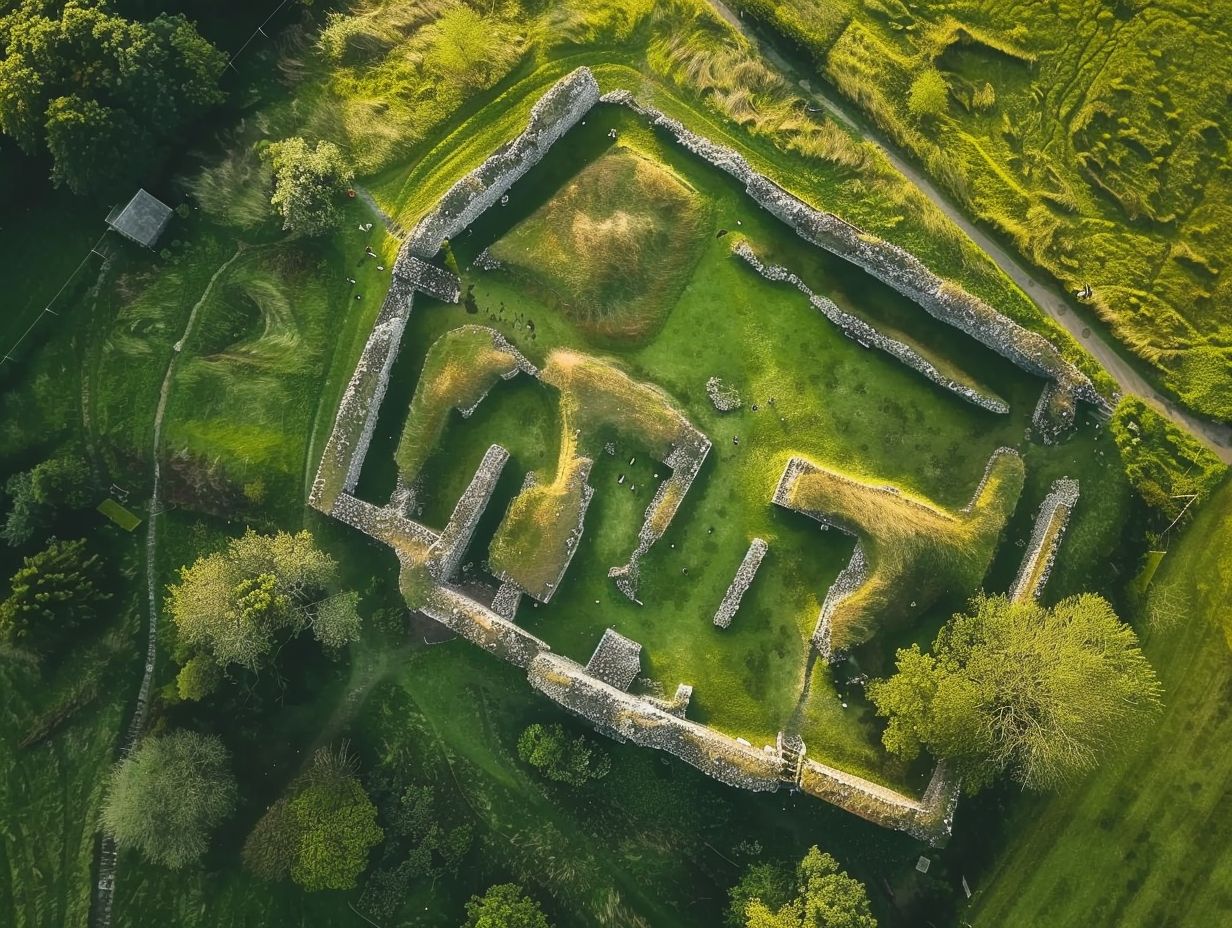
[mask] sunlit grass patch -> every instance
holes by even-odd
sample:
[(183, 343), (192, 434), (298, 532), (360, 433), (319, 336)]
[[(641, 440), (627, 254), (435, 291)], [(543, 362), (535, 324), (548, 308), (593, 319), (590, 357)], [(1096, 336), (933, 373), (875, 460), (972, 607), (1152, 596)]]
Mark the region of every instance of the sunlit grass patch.
[(708, 212), (704, 203), (692, 189), (668, 169), (634, 153), (619, 151), (603, 156), (582, 170), (566, 187), (492, 247), (490, 252), (522, 277), (532, 289), (589, 335), (624, 341), (644, 338), (658, 327), (674, 303), (700, 255)]

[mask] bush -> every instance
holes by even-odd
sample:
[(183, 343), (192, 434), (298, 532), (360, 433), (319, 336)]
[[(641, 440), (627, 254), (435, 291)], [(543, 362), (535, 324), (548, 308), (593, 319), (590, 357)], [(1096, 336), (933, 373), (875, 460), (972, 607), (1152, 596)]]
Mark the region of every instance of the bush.
[(521, 759), (551, 780), (574, 786), (580, 786), (606, 776), (610, 769), (610, 757), (590, 745), (584, 735), (570, 739), (561, 724), (542, 725), (533, 723), (523, 731), (518, 741), (518, 754)]
[(491, 886), (483, 896), (473, 896), (466, 904), (467, 918), (462, 928), (550, 928), (550, 924), (537, 903), (527, 895), (518, 884), (508, 883)]
[(1185, 511), (1187, 516), (1198, 510), (1197, 504), (1211, 495), (1226, 475), (1227, 468), (1216, 455), (1191, 436), (1183, 432), (1137, 397), (1126, 396), (1115, 410), (1110, 427), (1129, 481), (1149, 507), (1168, 523), (1172, 523)]
[(77, 631), (96, 619), (97, 605), (112, 597), (103, 590), (104, 570), (99, 556), (88, 552), (85, 539), (61, 542), (53, 538), (45, 549), (23, 560), (23, 565), (11, 578), (11, 593), (0, 605), (0, 637), (10, 642), (28, 644), (38, 651), (46, 653), (60, 646)]
[(227, 753), (219, 738), (183, 730), (158, 738), (147, 738), (133, 754), (115, 766), (102, 812), (103, 825), (121, 848), (137, 848), (149, 861), (177, 869), (199, 859), (207, 850), (210, 832), (233, 810), (236, 797), (235, 781), (227, 766)]
[(284, 229), (308, 235), (321, 235), (336, 227), (340, 220), (337, 200), (353, 179), (354, 173), (344, 161), (341, 150), (332, 142), (318, 141), (314, 149), (302, 138), (293, 137), (270, 145), (263, 153), (263, 157), (273, 171), (275, 188), (270, 202), (282, 218)]
[(914, 116), (922, 118), (937, 117), (945, 113), (948, 107), (949, 88), (941, 74), (933, 68), (927, 68), (914, 79), (909, 92), (908, 109)]

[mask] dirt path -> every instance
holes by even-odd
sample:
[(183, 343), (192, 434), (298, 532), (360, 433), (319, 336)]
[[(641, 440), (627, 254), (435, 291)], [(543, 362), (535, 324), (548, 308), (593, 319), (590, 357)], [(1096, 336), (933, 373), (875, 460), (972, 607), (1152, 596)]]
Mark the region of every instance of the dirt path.
[[(196, 304), (192, 307), (181, 338), (175, 343), (163, 379), (153, 425), (152, 443), (153, 479), (147, 527), (146, 550), (146, 574), (148, 601), (147, 654), (135, 709), (121, 745), (120, 758), (127, 757), (139, 741), (144, 730), (156, 661), (158, 619), (157, 568), (158, 517), (162, 510), (162, 491), (160, 455), (163, 421), (179, 355), (192, 332), (200, 309), (209, 297), (218, 279), (240, 256), (245, 249), (242, 244), (213, 274)], [(116, 846), (110, 836), (104, 835), (100, 847), (100, 855), (92, 922), (98, 928), (106, 928), (110, 925), (116, 874), (118, 866)]]
[(876, 147), (896, 169), (913, 184), (978, 246), (1027, 294), (1044, 313), (1064, 327), (1109, 371), (1123, 393), (1139, 396), (1168, 419), (1200, 440), (1227, 463), (1232, 463), (1232, 426), (1215, 423), (1186, 411), (1152, 385), (1094, 322), (1079, 317), (1056, 284), (1028, 269), (990, 234), (975, 224), (915, 166), (878, 133), (866, 126), (848, 105), (828, 93), (816, 89), (772, 46), (721, 0), (708, 0), (715, 12), (755, 44), (770, 64), (801, 87), (802, 92), (845, 126)]

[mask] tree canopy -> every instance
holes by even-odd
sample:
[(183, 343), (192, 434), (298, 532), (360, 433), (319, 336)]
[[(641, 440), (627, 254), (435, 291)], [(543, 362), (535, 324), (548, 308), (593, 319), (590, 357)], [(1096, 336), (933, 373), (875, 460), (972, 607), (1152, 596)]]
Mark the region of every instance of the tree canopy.
[(939, 634), (929, 655), (914, 646), (897, 652), (895, 676), (868, 684), (868, 695), (880, 715), (889, 719), (882, 741), (892, 753), (910, 760), (923, 748), (949, 763), (968, 790), (978, 789), (1005, 772), (1030, 789), (1053, 789), (1095, 768), (1105, 754), (1130, 741), (1161, 707), (1161, 687), (1131, 628), (1121, 623), (1109, 603), (1099, 596), (1088, 594), (1064, 599), (1050, 609), (1034, 603), (1014, 603), (1003, 597), (977, 597), (971, 615), (955, 615)]
[(29, 154), (50, 153), (52, 160), (52, 180), (78, 193), (101, 191), (118, 181), (131, 181), (157, 157), (158, 149), (186, 125), (224, 98), (217, 81), (226, 65), (226, 57), (203, 38), (184, 16), (163, 14), (144, 24), (119, 17), (106, 0), (70, 0), (62, 5), (48, 0), (26, 0), (0, 16), (0, 129)]
[(550, 924), (537, 902), (528, 896), (518, 884), (506, 883), (492, 886), (481, 896), (473, 896), (466, 904), (466, 919), (462, 928), (550, 928)]
[(182, 729), (165, 736), (146, 738), (130, 756), (115, 765), (102, 811), (103, 824), (120, 848), (137, 848), (151, 861), (177, 870), (201, 857), (208, 847), (210, 833), (235, 808), (236, 784), (227, 764), (227, 753), (217, 736), (208, 736)]
[(104, 589), (104, 568), (99, 556), (88, 552), (85, 539), (66, 541), (52, 539), (45, 549), (23, 560), (23, 565), (12, 577), (10, 594), (0, 605), (0, 636), (12, 642), (28, 644), (38, 651), (49, 651), (96, 617), (96, 607), (111, 597)]
[(274, 188), (271, 203), (282, 218), (284, 229), (309, 235), (322, 235), (338, 225), (340, 218), (337, 202), (341, 194), (353, 179), (353, 173), (337, 145), (328, 141), (318, 141), (313, 148), (301, 137), (293, 137), (270, 145), (263, 151), (263, 157), (270, 167), (274, 178)]
[(751, 866), (739, 882), (729, 892), (728, 924), (736, 928), (876, 928), (877, 923), (871, 913), (865, 886), (840, 869), (837, 860), (813, 846), (793, 871), (781, 865), (762, 863)]
[(383, 839), (384, 832), (376, 822), (377, 810), (355, 773), (355, 763), (344, 747), (340, 751), (318, 750), (307, 771), (293, 783), (286, 796), (278, 800), (259, 821), (243, 847), (244, 866), (257, 876), (274, 881), (288, 877), (308, 891), (353, 889), (367, 865), (369, 850)]
[(529, 725), (518, 739), (518, 752), (521, 759), (539, 771), (549, 779), (578, 787), (590, 781), (602, 778), (610, 771), (610, 757), (590, 745), (584, 736), (570, 738), (561, 724), (535, 724)]
[(206, 655), (222, 669), (232, 663), (255, 672), (268, 657), (278, 639), (311, 627), (316, 638), (329, 648), (339, 648), (358, 635), (360, 624), (356, 595), (331, 593), (337, 579), (337, 561), (317, 548), (310, 533), (262, 535), (250, 531), (232, 540), (224, 550), (201, 557), (192, 566), (181, 569), (179, 583), (170, 587), (167, 605), (182, 644), (190, 653)]
[(0, 534), (9, 545), (17, 546), (26, 543), (40, 530), (46, 528), (58, 511), (84, 509), (94, 500), (91, 474), (88, 463), (78, 454), (67, 454), (43, 461), (29, 470), (13, 475), (4, 486), (9, 500), (9, 510)]

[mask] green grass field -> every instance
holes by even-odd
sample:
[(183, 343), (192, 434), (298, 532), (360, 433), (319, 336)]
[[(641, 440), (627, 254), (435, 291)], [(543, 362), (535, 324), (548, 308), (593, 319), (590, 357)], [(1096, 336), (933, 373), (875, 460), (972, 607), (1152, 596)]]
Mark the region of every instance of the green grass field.
[[(839, 2), (822, 7), (808, 0), (736, 3), (804, 49), (816, 69), (912, 155), (974, 216), (1001, 232), (1020, 252), (1071, 291), (1092, 284), (1091, 309), (1170, 391), (1199, 413), (1232, 420), (1232, 363), (1226, 268), (1231, 257), (1226, 90), (1232, 72), (1226, 49), (1232, 26), (1227, 4), (1129, 2), (1110, 4), (1097, 0), (1045, 3), (1005, 0), (948, 3), (933, 10), (896, 3)], [(910, 89), (924, 73), (940, 73), (948, 90), (940, 112), (914, 114), (909, 107)]]
[(1027, 928), (1081, 924), (1127, 928), (1224, 924), (1232, 915), (1232, 824), (1226, 812), (1232, 757), (1226, 749), (1232, 725), (1232, 639), (1228, 634), (1228, 604), (1232, 599), (1232, 533), (1232, 485), (1225, 484), (1157, 567), (1140, 625), (1156, 610), (1165, 610), (1169, 619), (1146, 632), (1145, 650), (1164, 682), (1165, 716), (1122, 763), (1109, 765), (1059, 797), (1023, 801), (1006, 831), (1014, 839), (982, 877), (971, 884), (979, 890), (966, 919), (977, 928), (1012, 925)]

